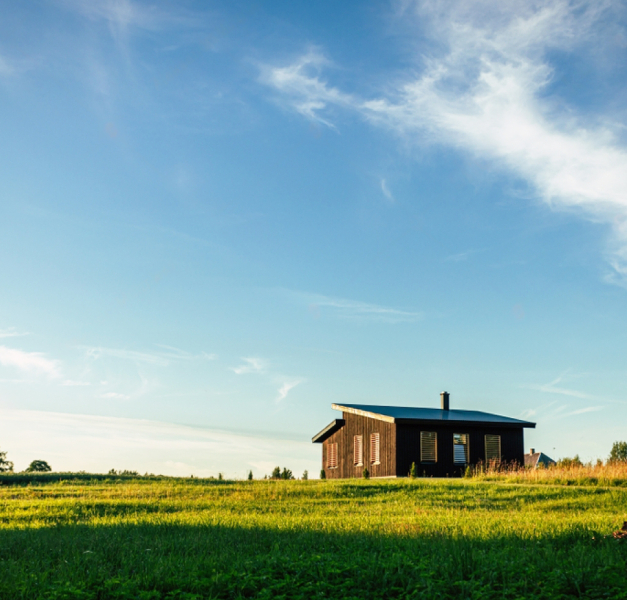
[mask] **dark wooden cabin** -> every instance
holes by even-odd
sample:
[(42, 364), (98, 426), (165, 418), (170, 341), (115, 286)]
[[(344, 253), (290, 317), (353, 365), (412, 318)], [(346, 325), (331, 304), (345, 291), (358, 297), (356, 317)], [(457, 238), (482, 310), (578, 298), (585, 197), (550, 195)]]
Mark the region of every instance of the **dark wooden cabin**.
[(535, 423), (528, 422), (485, 412), (449, 409), (449, 393), (442, 392), (440, 409), (428, 408), (333, 404), (332, 408), (342, 412), (342, 419), (336, 419), (314, 437), (312, 442), (322, 444), (322, 465), (327, 478), (345, 478), (362, 477), (363, 469), (367, 468), (371, 477), (403, 477), (408, 475), (412, 463), (416, 463), (419, 476), (434, 477), (447, 477), (462, 476), (467, 466), (496, 461), (525, 465), (523, 431), (525, 427), (535, 428)]

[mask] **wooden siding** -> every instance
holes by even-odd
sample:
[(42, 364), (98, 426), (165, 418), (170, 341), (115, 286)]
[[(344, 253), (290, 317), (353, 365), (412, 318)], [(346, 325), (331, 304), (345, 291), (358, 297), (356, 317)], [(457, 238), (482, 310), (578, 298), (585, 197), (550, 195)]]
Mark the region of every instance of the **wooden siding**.
[[(322, 465), (328, 479), (345, 478), (361, 478), (364, 467), (368, 468), (371, 477), (396, 476), (396, 425), (366, 416), (344, 413), (345, 425), (323, 442)], [(380, 433), (380, 464), (376, 465), (370, 463), (370, 437), (372, 433)], [(360, 466), (354, 466), (353, 443), (355, 435), (363, 435), (363, 452), (364, 464)], [(338, 467), (333, 469), (327, 468), (327, 450), (330, 443), (338, 443)]]
[[(465, 465), (454, 464), (453, 455), (453, 434), (458, 433), (464, 433), (469, 435), (469, 448), (470, 464), (476, 464), (481, 461), (485, 463), (485, 434), (495, 434), (501, 436), (501, 445), (502, 461), (509, 463), (516, 461), (520, 464), (524, 464), (523, 428), (475, 427), (459, 424), (445, 427), (428, 425), (412, 424), (398, 424), (396, 434), (397, 449), (396, 466), (396, 475), (400, 477), (408, 475), (412, 462), (416, 463), (419, 476), (450, 477), (462, 475), (465, 469)], [(437, 433), (437, 462), (428, 464), (420, 463), (420, 431), (433, 431)]]

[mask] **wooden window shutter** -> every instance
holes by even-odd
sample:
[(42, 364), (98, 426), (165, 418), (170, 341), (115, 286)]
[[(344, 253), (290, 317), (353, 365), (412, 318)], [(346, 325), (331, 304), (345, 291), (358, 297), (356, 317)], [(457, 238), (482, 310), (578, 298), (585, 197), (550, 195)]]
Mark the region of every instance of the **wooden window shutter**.
[(363, 466), (363, 436), (354, 436), (354, 466)]
[(469, 464), (469, 455), (468, 434), (454, 434), (454, 464)]
[(421, 463), (437, 463), (437, 432), (430, 432), (420, 431), (420, 447)]
[(380, 464), (380, 433), (373, 433), (370, 437), (370, 460), (371, 464)]
[(487, 434), (485, 436), (485, 447), (486, 463), (488, 464), (496, 462), (500, 462), (501, 458), (501, 435)]
[(327, 446), (327, 468), (337, 468), (337, 451), (338, 443), (329, 443)]

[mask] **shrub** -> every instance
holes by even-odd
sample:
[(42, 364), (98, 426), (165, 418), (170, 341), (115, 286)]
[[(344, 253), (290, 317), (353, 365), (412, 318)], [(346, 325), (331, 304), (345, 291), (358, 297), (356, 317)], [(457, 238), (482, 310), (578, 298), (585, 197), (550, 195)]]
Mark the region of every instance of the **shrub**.
[(308, 472), (306, 469), (303, 473), (302, 478), (302, 480), (308, 480)]
[(566, 457), (558, 460), (557, 465), (559, 467), (567, 467), (565, 468), (574, 467), (582, 467), (583, 465), (577, 453), (573, 458)]
[(111, 469), (107, 474), (113, 476), (117, 476), (121, 475), (128, 476), (140, 476), (138, 472), (137, 471), (129, 470), (124, 470), (116, 471), (115, 469)]
[(364, 479), (369, 479), (370, 475), (370, 474), (367, 468), (365, 467), (363, 470), (362, 475)]
[(414, 479), (418, 476), (417, 467), (415, 462), (412, 462), (410, 470), (409, 475), (410, 478)]
[(320, 474), (320, 479), (322, 480), (326, 479), (326, 473), (324, 469), (321, 469)]

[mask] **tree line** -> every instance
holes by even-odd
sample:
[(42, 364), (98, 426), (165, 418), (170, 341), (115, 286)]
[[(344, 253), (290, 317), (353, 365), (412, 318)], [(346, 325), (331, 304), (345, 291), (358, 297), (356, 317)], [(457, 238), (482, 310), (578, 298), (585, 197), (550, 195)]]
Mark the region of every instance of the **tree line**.
[[(606, 461), (608, 465), (620, 463), (627, 463), (627, 441), (615, 441), (612, 446), (610, 453)], [(292, 470), (285, 467), (281, 468), (277, 465), (270, 476), (264, 475), (263, 480), (295, 480)], [(45, 473), (53, 470), (45, 460), (33, 460), (23, 472), (28, 473)], [(0, 473), (12, 473), (14, 469), (14, 463), (7, 459), (7, 451), (0, 451)], [(571, 458), (567, 457), (557, 460), (557, 467), (585, 466), (578, 455)], [(138, 471), (118, 471), (111, 469), (107, 474), (112, 475), (126, 475), (139, 476)], [(408, 475), (412, 478), (416, 477), (418, 472), (417, 466), (414, 462)], [(364, 468), (362, 475), (365, 480), (369, 478), (368, 468)], [(309, 480), (309, 475), (306, 469), (302, 475), (301, 480)], [(324, 468), (320, 472), (320, 479), (326, 479), (326, 474)], [(247, 480), (254, 480), (252, 470), (249, 470)], [(603, 465), (602, 459), (597, 459), (597, 466)], [(223, 479), (222, 472), (218, 478)]]

